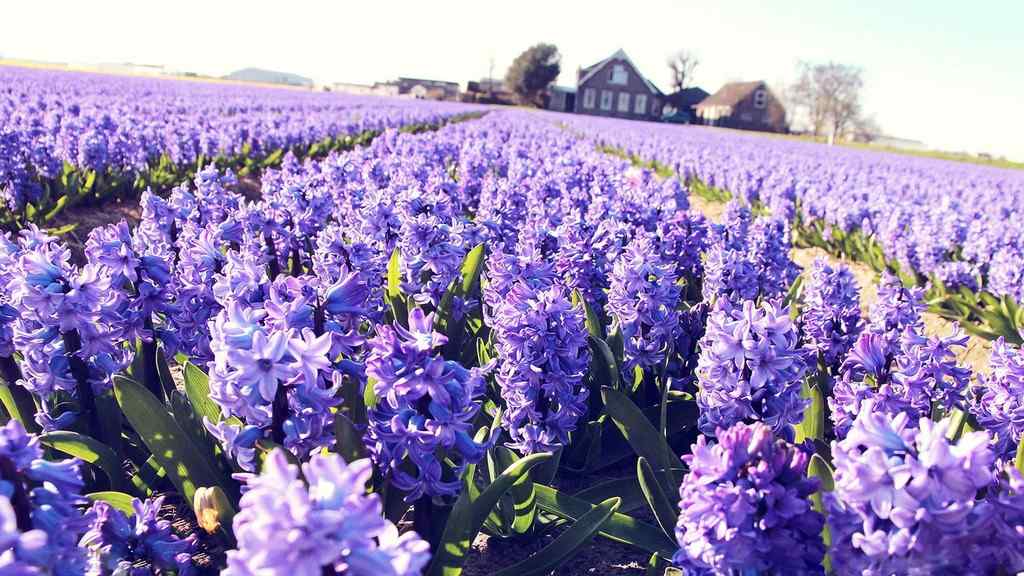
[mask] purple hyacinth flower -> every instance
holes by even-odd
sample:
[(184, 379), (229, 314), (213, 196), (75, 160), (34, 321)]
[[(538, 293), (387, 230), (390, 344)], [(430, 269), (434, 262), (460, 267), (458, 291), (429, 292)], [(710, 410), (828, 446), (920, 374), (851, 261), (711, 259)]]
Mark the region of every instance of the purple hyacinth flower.
[(680, 488), (680, 513), (675, 533), (680, 547), (672, 559), (676, 565), (700, 574), (728, 575), (737, 574), (823, 574), (822, 561), (826, 550), (821, 536), (825, 518), (812, 508), (810, 498), (819, 488), (819, 480), (806, 476), (810, 454), (807, 448), (794, 445), (773, 436), (771, 429), (763, 423), (737, 423), (730, 428), (717, 430), (717, 443), (709, 444), (705, 436), (699, 436), (689, 455), (683, 457), (689, 469)]
[(396, 526), (382, 517), (382, 506), (379, 495), (366, 493), (366, 485), (372, 475), (372, 463), (364, 458), (347, 464), (337, 453), (317, 454), (301, 466), (302, 480), (299, 467), (289, 463), (283, 450), (277, 448), (267, 457), (261, 475), (246, 475), (246, 489), (232, 524), (238, 547), (227, 553), (227, 568), (221, 573), (225, 576), (250, 576), (254, 574), (288, 574), (294, 576), (322, 576), (326, 568), (334, 573), (356, 576), (414, 576), (420, 574), (429, 559), (429, 545), (413, 532), (399, 533)]

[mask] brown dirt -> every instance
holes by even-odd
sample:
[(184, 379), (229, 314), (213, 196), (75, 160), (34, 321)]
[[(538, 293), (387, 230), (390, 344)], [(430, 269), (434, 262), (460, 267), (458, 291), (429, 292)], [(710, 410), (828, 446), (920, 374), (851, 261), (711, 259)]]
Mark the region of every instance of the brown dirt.
[(71, 224), (76, 224), (75, 228), (61, 237), (71, 250), (75, 261), (84, 261), (84, 247), (90, 231), (96, 228), (111, 224), (115, 224), (124, 219), (132, 228), (141, 220), (141, 209), (136, 199), (119, 199), (112, 199), (101, 206), (91, 205), (80, 205), (72, 206), (64, 210), (55, 217), (53, 221), (47, 224), (46, 228), (58, 228)]

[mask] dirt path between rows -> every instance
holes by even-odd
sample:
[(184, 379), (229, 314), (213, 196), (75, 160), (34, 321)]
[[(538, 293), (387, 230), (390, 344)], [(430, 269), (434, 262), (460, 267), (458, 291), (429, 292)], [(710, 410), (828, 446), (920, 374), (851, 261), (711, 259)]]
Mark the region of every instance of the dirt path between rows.
[[(841, 264), (850, 269), (858, 284), (861, 294), (861, 307), (866, 313), (877, 299), (877, 285), (879, 277), (871, 268), (862, 263), (836, 257), (819, 248), (794, 248), (791, 252), (792, 259), (808, 273), (815, 259), (822, 258), (832, 265)], [(958, 359), (977, 373), (987, 373), (992, 342), (978, 336), (970, 336), (967, 348), (958, 351)], [(724, 212), (725, 204), (717, 202), (713, 202), (691, 194), (690, 199), (691, 208), (703, 214), (712, 222), (719, 222)], [(923, 316), (926, 334), (930, 336), (935, 335), (945, 336), (950, 334), (954, 323), (927, 311)]]

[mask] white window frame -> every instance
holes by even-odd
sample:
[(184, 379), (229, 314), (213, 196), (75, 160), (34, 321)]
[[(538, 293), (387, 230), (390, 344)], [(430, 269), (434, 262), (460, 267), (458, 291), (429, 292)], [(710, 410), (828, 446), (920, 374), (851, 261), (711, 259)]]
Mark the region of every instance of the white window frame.
[(586, 109), (594, 109), (596, 102), (596, 89), (588, 87), (584, 89), (583, 96), (583, 107)]
[(767, 104), (767, 91), (763, 89), (758, 89), (754, 94), (754, 107), (758, 109), (764, 109)]
[(617, 100), (617, 111), (621, 113), (629, 113), (630, 109), (631, 98), (631, 94), (628, 92), (619, 92)]
[(624, 64), (613, 64), (609, 72), (609, 84), (618, 85), (628, 85), (629, 73)]
[(642, 115), (647, 114), (647, 94), (637, 94), (634, 100), (634, 113)]
[(604, 111), (611, 111), (613, 107), (613, 92), (606, 90), (602, 90), (601, 93), (600, 105), (600, 109)]

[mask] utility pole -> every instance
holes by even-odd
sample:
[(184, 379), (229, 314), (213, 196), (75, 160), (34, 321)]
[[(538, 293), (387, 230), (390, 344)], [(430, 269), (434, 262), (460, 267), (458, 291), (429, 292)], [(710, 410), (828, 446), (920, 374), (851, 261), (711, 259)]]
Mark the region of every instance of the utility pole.
[(489, 61), (488, 82), (488, 96), (493, 99), (493, 80), (494, 58), (492, 54)]

